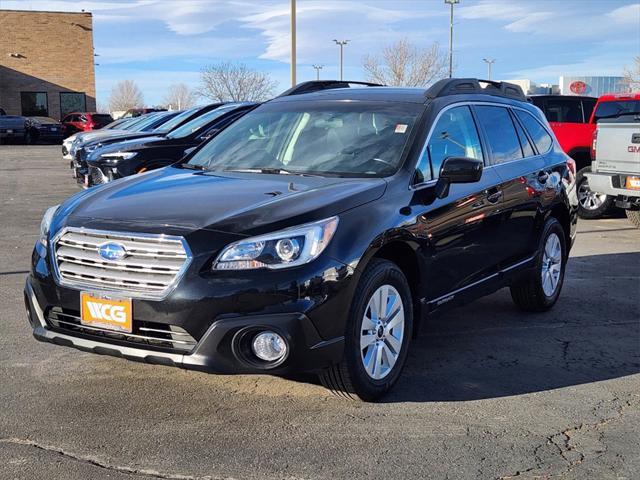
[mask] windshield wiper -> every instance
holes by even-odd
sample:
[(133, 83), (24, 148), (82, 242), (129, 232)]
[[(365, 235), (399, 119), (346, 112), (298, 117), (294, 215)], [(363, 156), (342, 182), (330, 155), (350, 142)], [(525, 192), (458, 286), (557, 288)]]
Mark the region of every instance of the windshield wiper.
[(310, 176), (320, 176), (302, 172), (294, 171), (290, 171), (285, 169), (274, 167), (262, 167), (258, 168), (240, 168), (236, 169), (232, 168), (224, 169), (225, 172), (253, 173), (274, 174), (289, 175)]
[(181, 168), (188, 169), (205, 171), (206, 169), (204, 165), (197, 164), (183, 163), (178, 166)]

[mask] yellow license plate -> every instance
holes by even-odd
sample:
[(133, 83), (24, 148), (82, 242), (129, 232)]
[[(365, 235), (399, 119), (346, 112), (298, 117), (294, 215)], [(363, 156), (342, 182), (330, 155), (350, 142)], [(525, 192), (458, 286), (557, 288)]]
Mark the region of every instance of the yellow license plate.
[(626, 188), (631, 189), (640, 189), (640, 177), (636, 176), (629, 176), (627, 177), (626, 178)]
[(89, 326), (123, 332), (132, 333), (132, 304), (131, 299), (121, 299), (100, 295), (85, 292), (81, 292), (81, 324)]

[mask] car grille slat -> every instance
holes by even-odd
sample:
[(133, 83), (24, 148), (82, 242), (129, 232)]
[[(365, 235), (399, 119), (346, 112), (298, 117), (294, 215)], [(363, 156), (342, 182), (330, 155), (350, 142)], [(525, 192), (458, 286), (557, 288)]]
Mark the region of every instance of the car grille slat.
[[(171, 237), (164, 235), (140, 235), (69, 228), (57, 237), (53, 243), (56, 271), (61, 284), (115, 292), (122, 292), (128, 296), (157, 298), (165, 296), (179, 279), (190, 261), (190, 254), (185, 241), (180, 237)], [(123, 246), (127, 256), (118, 260), (107, 260), (99, 254), (100, 246), (110, 242), (115, 242)]]
[[(47, 322), (55, 328), (71, 332), (77, 332), (95, 336), (99, 336), (106, 340), (118, 340), (137, 345), (145, 344), (150, 346), (183, 353), (190, 353), (198, 342), (187, 332), (182, 328), (174, 325), (154, 324), (155, 328), (138, 326), (134, 320), (134, 333), (120, 332), (82, 324), (81, 318), (77, 315), (61, 311), (58, 306), (48, 311)], [(167, 328), (162, 330), (161, 326)]]

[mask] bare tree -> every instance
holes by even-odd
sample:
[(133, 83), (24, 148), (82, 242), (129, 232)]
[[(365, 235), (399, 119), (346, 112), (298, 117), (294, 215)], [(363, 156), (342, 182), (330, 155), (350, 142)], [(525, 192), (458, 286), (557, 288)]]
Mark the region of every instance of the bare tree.
[(187, 109), (194, 106), (196, 102), (196, 93), (184, 83), (179, 83), (177, 84), (173, 84), (169, 86), (167, 94), (164, 101), (166, 106), (180, 110)]
[(142, 93), (134, 81), (130, 80), (124, 80), (114, 86), (108, 101), (110, 111), (123, 111), (132, 108), (138, 108), (144, 106), (144, 101)]
[(446, 73), (447, 63), (445, 56), (441, 51), (439, 44), (435, 42), (426, 48), (420, 48), (410, 43), (406, 38), (382, 49), (381, 56), (366, 55), (363, 60), (363, 66), (369, 81), (387, 85), (416, 87), (426, 86), (444, 77)]
[(201, 72), (200, 79), (201, 84), (199, 94), (214, 101), (263, 101), (271, 96), (276, 84), (267, 73), (254, 70), (242, 63), (223, 62), (205, 67)]
[(624, 78), (624, 82), (628, 85), (631, 91), (636, 91), (640, 90), (640, 56), (636, 56), (634, 59), (634, 64), (630, 67), (625, 67), (623, 74)]

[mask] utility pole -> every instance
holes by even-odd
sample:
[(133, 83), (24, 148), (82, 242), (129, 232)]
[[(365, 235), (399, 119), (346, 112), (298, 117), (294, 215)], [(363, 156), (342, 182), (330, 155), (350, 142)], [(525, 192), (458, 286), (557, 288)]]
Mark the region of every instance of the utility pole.
[(483, 58), (483, 61), (487, 64), (488, 72), (488, 78), (486, 79), (491, 80), (492, 78), (492, 66), (494, 62), (495, 64), (496, 59), (491, 59)]
[(449, 47), (449, 78), (452, 78), (453, 74), (453, 29), (454, 21), (453, 23), (454, 17), (454, 5), (459, 3), (461, 0), (444, 0), (444, 3), (450, 5), (450, 24)]
[(290, 68), (291, 80), (291, 85), (292, 87), (296, 85), (296, 0), (291, 0), (290, 24), (291, 36), (291, 64)]
[(335, 39), (333, 40), (340, 48), (340, 79), (342, 82), (343, 78), (343, 47), (350, 41), (348, 40), (339, 40)]
[(316, 71), (316, 80), (320, 80), (320, 71), (323, 67), (324, 65), (319, 64), (317, 65), (312, 65), (312, 66)]

